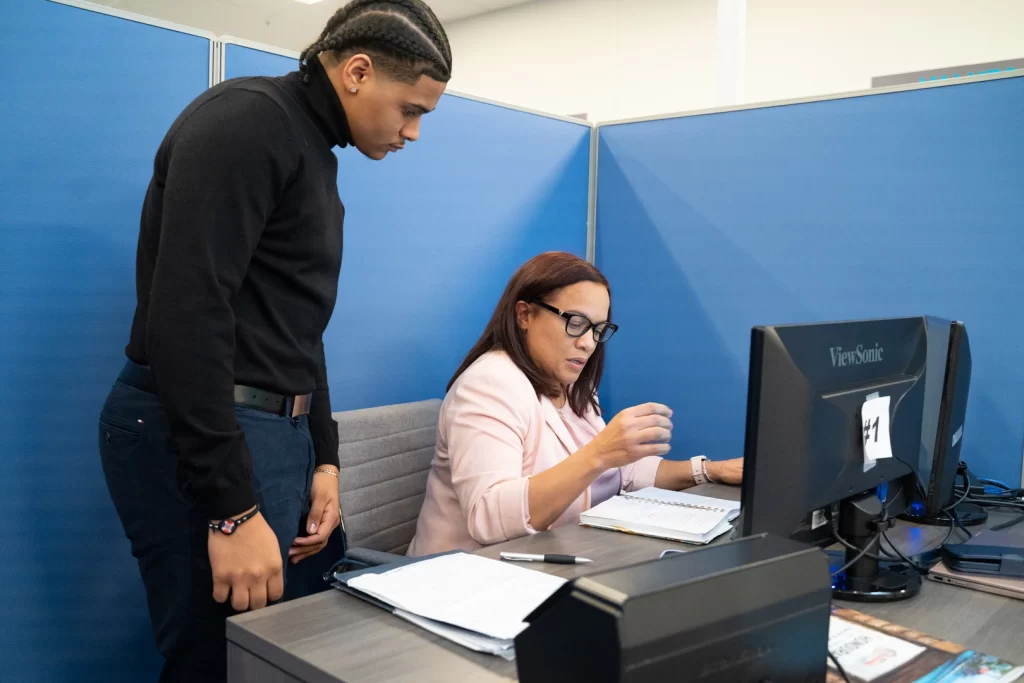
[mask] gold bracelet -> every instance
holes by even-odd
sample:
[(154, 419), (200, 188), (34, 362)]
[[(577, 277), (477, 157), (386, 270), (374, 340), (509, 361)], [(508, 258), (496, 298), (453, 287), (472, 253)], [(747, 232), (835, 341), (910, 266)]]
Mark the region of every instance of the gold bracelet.
[(323, 468), (324, 467), (319, 467), (314, 470), (314, 473), (327, 473), (339, 478), (340, 478), (339, 473), (333, 469)]

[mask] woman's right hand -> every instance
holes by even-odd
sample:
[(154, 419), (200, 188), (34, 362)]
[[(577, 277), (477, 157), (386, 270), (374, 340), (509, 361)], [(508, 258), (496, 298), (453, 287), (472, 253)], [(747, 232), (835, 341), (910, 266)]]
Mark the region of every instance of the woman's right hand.
[(622, 467), (648, 456), (664, 456), (669, 452), (672, 427), (671, 417), (672, 412), (667, 406), (656, 403), (648, 403), (625, 409), (616, 415), (594, 439), (591, 443), (595, 457), (599, 459), (602, 467), (606, 469)]

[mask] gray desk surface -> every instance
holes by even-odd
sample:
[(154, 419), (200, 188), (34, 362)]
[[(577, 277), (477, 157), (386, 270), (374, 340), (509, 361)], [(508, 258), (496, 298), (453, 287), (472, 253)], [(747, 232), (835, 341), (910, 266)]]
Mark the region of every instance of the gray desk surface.
[[(493, 656), (475, 653), (424, 631), (354, 597), (333, 590), (232, 618), (228, 623), (230, 680), (320, 683), (386, 681), (515, 681), (515, 664)], [(1024, 664), (1024, 602), (925, 580), (920, 595), (908, 601), (878, 605), (842, 602), (844, 606), (987, 653)], [(655, 558), (666, 548), (694, 549), (674, 542), (576, 526), (569, 526), (483, 549), (478, 554), (495, 559), (502, 550), (541, 553), (569, 553), (594, 559), (590, 565), (527, 565), (536, 569), (569, 578)], [(948, 529), (899, 523), (888, 535), (905, 552), (916, 552), (939, 543)], [(707, 485), (691, 491), (737, 500), (739, 489)], [(1011, 518), (1006, 514), (994, 513), (990, 524)]]

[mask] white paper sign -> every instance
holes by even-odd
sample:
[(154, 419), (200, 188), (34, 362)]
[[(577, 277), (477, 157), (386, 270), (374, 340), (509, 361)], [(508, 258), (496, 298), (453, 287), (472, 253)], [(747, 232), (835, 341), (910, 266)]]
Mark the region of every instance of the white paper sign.
[[(912, 660), (925, 651), (923, 647), (860, 625), (832, 616), (830, 620), (828, 643), (828, 649), (839, 661), (848, 676), (870, 682), (894, 670)], [(828, 665), (834, 668), (830, 659)]]
[(879, 396), (872, 394), (864, 403), (861, 410), (863, 451), (864, 451), (864, 471), (871, 469), (878, 460), (892, 457), (891, 443), (889, 429), (889, 416), (890, 396)]

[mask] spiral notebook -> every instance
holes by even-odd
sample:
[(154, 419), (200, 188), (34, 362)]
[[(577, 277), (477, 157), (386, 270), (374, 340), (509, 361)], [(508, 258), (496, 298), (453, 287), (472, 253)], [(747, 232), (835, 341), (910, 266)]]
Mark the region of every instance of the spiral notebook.
[(731, 522), (739, 515), (740, 503), (732, 501), (649, 487), (636, 491), (617, 495), (582, 513), (580, 519), (581, 525), (697, 544), (707, 544), (719, 536), (731, 530)]

